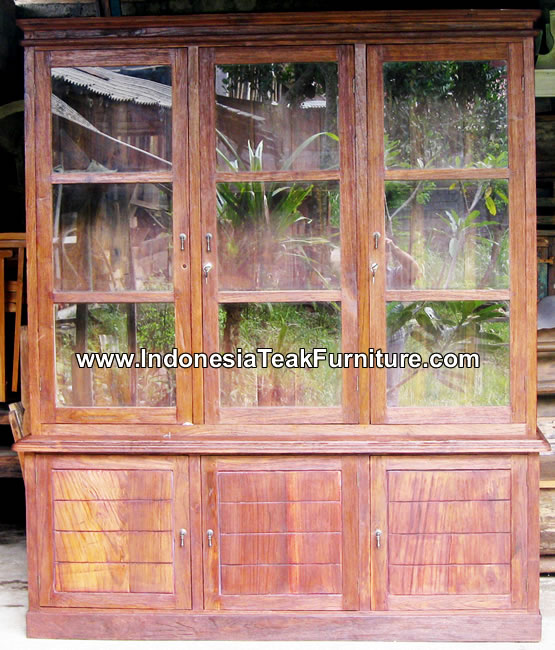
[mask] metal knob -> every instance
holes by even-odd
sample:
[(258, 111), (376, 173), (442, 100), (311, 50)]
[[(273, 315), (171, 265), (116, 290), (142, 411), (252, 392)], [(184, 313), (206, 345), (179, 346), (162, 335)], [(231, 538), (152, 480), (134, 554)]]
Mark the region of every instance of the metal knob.
[(379, 548), (381, 547), (381, 541), (382, 531), (381, 529), (377, 529), (375, 532), (376, 542), (376, 547)]
[(212, 270), (213, 266), (211, 263), (205, 263), (202, 268), (205, 280), (207, 283), (209, 271), (210, 272)]
[(180, 547), (184, 547), (184, 544), (185, 536), (187, 533), (186, 529), (182, 528), (179, 532), (180, 542)]
[(207, 531), (207, 535), (208, 547), (212, 547), (212, 540), (214, 533), (215, 532), (211, 529), (208, 529)]
[(187, 237), (185, 233), (180, 233), (179, 237), (180, 239), (180, 248), (182, 252), (185, 248), (185, 244), (186, 238)]
[(377, 264), (379, 263), (373, 262), (370, 267), (370, 268), (372, 275), (372, 282), (374, 285), (376, 273), (378, 269), (379, 265)]
[(377, 249), (379, 248), (379, 241), (381, 237), (381, 233), (376, 231), (376, 232), (373, 233), (374, 243), (374, 248)]

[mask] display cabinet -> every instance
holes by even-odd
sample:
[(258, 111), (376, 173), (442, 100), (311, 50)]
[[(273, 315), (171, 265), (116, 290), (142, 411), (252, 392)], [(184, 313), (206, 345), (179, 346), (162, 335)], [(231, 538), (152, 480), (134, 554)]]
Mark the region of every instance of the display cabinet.
[(25, 454), (29, 552), (29, 636), (67, 638), (245, 639), (536, 640), (540, 637), (539, 589), (538, 453), (549, 446), (536, 430), (536, 326), (533, 44), (535, 11), (358, 12), (20, 21), (25, 34), (28, 279), (31, 396), (24, 439), (15, 448)]

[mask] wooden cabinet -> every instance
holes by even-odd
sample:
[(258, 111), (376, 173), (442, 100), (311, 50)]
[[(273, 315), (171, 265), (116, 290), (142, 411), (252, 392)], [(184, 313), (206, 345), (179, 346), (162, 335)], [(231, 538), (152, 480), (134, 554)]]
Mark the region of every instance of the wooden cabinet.
[(356, 528), (358, 504), (356, 477), (356, 459), (347, 457), (337, 458), (315, 457), (271, 458), (203, 458), (204, 525), (206, 529), (214, 532), (204, 542), (205, 576), (205, 606), (210, 609), (326, 610), (358, 610), (357, 541)]
[(28, 287), (31, 398), (26, 429), (33, 433), (15, 447), (26, 456), (30, 581), (28, 632), (31, 636), (172, 639), (538, 640), (540, 633), (538, 569), (538, 453), (548, 445), (536, 432), (536, 297), (533, 48), (535, 11), (352, 12), (21, 21), (25, 34)]
[(476, 609), (495, 609), (518, 608), (525, 605), (525, 585), (522, 567), (526, 560), (526, 458), (498, 456), (493, 458), (443, 457), (432, 459), (385, 457), (372, 459), (372, 496), (377, 529), (382, 530), (380, 547), (373, 555), (373, 572), (389, 578), (380, 582), (378, 589), (379, 606), (389, 610)]
[(188, 490), (189, 486), (187, 458), (90, 457), (72, 457), (56, 456), (43, 459), (39, 466), (39, 480), (47, 489), (40, 495), (39, 506), (43, 536), (41, 540), (42, 552), (40, 604), (46, 606), (85, 607), (191, 608), (191, 601)]

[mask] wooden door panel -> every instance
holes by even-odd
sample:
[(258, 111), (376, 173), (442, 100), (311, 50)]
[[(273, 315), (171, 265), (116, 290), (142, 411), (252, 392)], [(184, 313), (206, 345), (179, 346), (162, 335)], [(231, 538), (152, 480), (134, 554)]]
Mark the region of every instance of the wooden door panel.
[(190, 607), (190, 550), (188, 536), (184, 538), (183, 547), (179, 546), (179, 528), (188, 528), (188, 458), (148, 459), (137, 457), (59, 457), (43, 458), (40, 469), (40, 480), (45, 489), (43, 496), (46, 517), (48, 553), (42, 553), (41, 604), (74, 607), (145, 607), (154, 608)]
[(497, 456), (491, 458), (491, 468), (487, 468), (488, 458), (450, 457), (437, 456), (429, 459), (391, 457), (371, 458), (372, 527), (382, 531), (379, 549), (376, 543), (372, 549), (373, 605), (374, 609), (462, 609), (483, 608), (498, 609), (523, 606), (524, 592), (522, 563), (525, 556), (526, 534), (520, 524), (525, 501), (525, 484), (522, 480), (526, 461), (519, 457)]
[(211, 548), (205, 543), (205, 604), (206, 608), (243, 609), (348, 609), (357, 607), (357, 581), (356, 522), (357, 502), (355, 464), (351, 458), (274, 458), (270, 459), (260, 458), (204, 458), (203, 464), (204, 528), (214, 530)]

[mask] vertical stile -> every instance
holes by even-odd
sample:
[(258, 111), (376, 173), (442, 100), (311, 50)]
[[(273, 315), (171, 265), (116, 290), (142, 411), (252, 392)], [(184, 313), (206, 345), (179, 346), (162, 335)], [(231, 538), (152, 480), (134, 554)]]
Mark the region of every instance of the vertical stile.
[[(199, 130), (200, 126), (199, 73), (199, 48), (195, 46), (188, 48), (188, 74), (189, 142), (188, 152), (189, 160), (189, 184), (190, 190), (189, 207), (189, 230), (191, 299), (190, 311), (191, 325), (191, 352), (200, 352), (204, 349), (203, 342), (203, 322), (200, 249), (201, 251), (201, 180), (200, 157), (200, 137)], [(204, 397), (203, 374), (202, 368), (192, 368), (193, 401), (192, 406), (192, 422), (197, 423), (204, 423), (203, 401)]]
[(526, 364), (526, 349), (521, 345), (527, 334), (526, 319), (526, 310), (519, 307), (526, 305), (526, 277), (524, 271), (526, 264), (525, 248), (522, 243), (527, 241), (526, 236), (525, 168), (526, 158), (524, 148), (521, 144), (524, 133), (524, 100), (522, 92), (523, 68), (523, 52), (521, 43), (510, 43), (509, 48), (508, 110), (509, 162), (510, 175), (509, 184), (510, 207), (509, 220), (510, 243), (511, 295), (510, 307), (516, 305), (515, 313), (510, 315), (510, 389), (512, 416), (513, 422), (523, 422), (525, 418), (527, 369)]
[[(355, 76), (353, 47), (344, 46), (338, 49), (339, 67), (339, 107), (340, 132), (341, 212), (346, 218), (341, 218), (341, 258), (342, 262), (341, 285), (342, 349), (345, 353), (358, 351), (357, 318), (357, 304), (356, 295), (357, 287), (356, 264), (357, 250), (357, 234), (354, 222), (356, 217), (355, 160), (356, 151), (353, 145), (355, 138), (355, 97), (353, 91), (353, 81)], [(354, 368), (343, 369), (342, 399), (343, 403), (343, 422), (355, 423), (359, 421), (358, 405), (360, 397), (356, 384), (358, 371)]]
[(52, 255), (52, 187), (50, 180), (52, 169), (51, 147), (52, 139), (51, 100), (51, 76), (49, 54), (41, 51), (36, 53), (36, 81), (35, 85), (36, 101), (36, 147), (40, 154), (36, 159), (37, 187), (37, 264), (40, 271), (38, 291), (38, 339), (40, 343), (40, 374), (41, 420), (45, 422), (54, 422), (54, 410), (56, 383), (55, 372), (55, 342), (53, 305), (50, 298), (53, 290)]
[[(368, 206), (369, 214), (367, 240), (368, 257), (362, 258), (361, 263), (366, 280), (369, 298), (369, 340), (373, 348), (385, 350), (386, 344), (385, 291), (386, 269), (384, 207), (384, 139), (382, 48), (369, 46), (367, 62), (368, 114), (368, 150), (369, 194)], [(386, 400), (387, 378), (385, 369), (370, 369), (370, 422), (375, 423), (384, 423), (386, 416)], [(374, 262), (378, 263), (379, 267), (374, 283), (370, 283), (370, 264)], [(381, 233), (380, 245), (378, 249), (373, 248), (373, 244), (370, 240), (373, 232)]]
[[(206, 49), (201, 51), (200, 64), (200, 78), (199, 82), (200, 96), (205, 99), (200, 122), (200, 170), (201, 184), (200, 227), (196, 234), (196, 246), (201, 253), (197, 261), (198, 267), (194, 281), (201, 289), (203, 313), (204, 351), (209, 354), (219, 351), (218, 312), (218, 290), (217, 237), (212, 238), (211, 253), (206, 252), (205, 238), (206, 232), (217, 233), (215, 170), (216, 149), (215, 140), (215, 100), (214, 77), (214, 53), (212, 49)], [(213, 368), (206, 368), (204, 372), (204, 417), (206, 423), (216, 423), (219, 419), (219, 372)], [(209, 279), (205, 280), (202, 273), (202, 266), (210, 262), (213, 266)]]
[[(191, 351), (190, 272), (190, 233), (189, 220), (191, 207), (189, 203), (190, 192), (188, 188), (188, 125), (187, 120), (188, 110), (187, 91), (188, 87), (187, 54), (185, 49), (181, 48), (173, 51), (172, 64), (173, 73), (172, 88), (173, 99), (172, 120), (173, 181), (174, 221), (174, 250), (173, 273), (176, 325), (175, 338), (179, 354)], [(179, 368), (176, 371), (176, 418), (178, 422), (192, 422), (192, 370)], [(183, 251), (181, 251), (180, 233), (186, 234)]]

